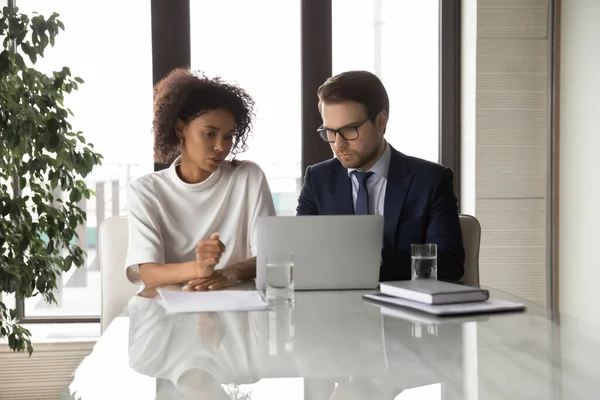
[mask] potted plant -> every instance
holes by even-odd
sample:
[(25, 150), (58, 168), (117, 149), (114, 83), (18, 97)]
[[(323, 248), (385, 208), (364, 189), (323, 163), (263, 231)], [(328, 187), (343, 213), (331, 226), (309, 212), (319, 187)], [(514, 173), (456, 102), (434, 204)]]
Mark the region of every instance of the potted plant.
[[(47, 18), (37, 14), (30, 17), (19, 12), (17, 8), (3, 7), (0, 19), (0, 39), (3, 39), (0, 56), (0, 293), (7, 292), (23, 299), (40, 295), (48, 302), (56, 302), (53, 292), (57, 286), (57, 277), (71, 268), (84, 265), (86, 253), (77, 245), (77, 227), (85, 223), (86, 213), (76, 205), (85, 197), (89, 199), (92, 194), (83, 180), (102, 159), (85, 140), (81, 132), (73, 132), (69, 120), (73, 114), (64, 104), (66, 95), (77, 89), (83, 80), (73, 76), (67, 67), (48, 75), (34, 68), (35, 64), (49, 46), (53, 46), (60, 30), (65, 29), (56, 12)], [(33, 351), (29, 331), (20, 326), (14, 309), (9, 309), (0, 299), (0, 339), (7, 338), (9, 346), (13, 351)], [(59, 192), (63, 194), (60, 199), (54, 194)]]

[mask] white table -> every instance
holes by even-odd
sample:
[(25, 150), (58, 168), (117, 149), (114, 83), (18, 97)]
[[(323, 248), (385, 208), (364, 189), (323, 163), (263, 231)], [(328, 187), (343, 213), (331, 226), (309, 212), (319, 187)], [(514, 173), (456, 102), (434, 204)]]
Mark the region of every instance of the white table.
[[(587, 326), (565, 317), (551, 318), (542, 307), (527, 303), (527, 312), (458, 319), (431, 319), (423, 314), (399, 311), (395, 317), (382, 313), (382, 306), (363, 300), (361, 291), (340, 291), (336, 292), (297, 292), (295, 306), (283, 306), (267, 311), (167, 315), (154, 299), (133, 297), (124, 315), (116, 318), (96, 345), (91, 355), (81, 363), (64, 398), (88, 400), (97, 399), (367, 399), (600, 399), (600, 328)], [(503, 293), (491, 290), (491, 297), (520, 301)]]

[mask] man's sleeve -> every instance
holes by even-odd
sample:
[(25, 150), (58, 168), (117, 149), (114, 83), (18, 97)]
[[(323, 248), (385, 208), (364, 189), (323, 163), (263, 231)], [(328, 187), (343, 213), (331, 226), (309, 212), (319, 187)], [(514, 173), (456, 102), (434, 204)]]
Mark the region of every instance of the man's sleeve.
[(309, 166), (306, 170), (302, 187), (299, 197), (296, 211), (298, 216), (309, 215), (318, 215), (319, 213), (316, 205), (316, 201), (311, 183), (310, 177), (311, 167)]
[(433, 243), (437, 244), (438, 279), (448, 281), (457, 281), (464, 275), (464, 264), (465, 254), (463, 246), (461, 229), (460, 225), (457, 198), (454, 192), (453, 181), (453, 172), (449, 169), (445, 169), (442, 174), (441, 178), (436, 185), (432, 194), (430, 219), (426, 234), (426, 239), (427, 243)]

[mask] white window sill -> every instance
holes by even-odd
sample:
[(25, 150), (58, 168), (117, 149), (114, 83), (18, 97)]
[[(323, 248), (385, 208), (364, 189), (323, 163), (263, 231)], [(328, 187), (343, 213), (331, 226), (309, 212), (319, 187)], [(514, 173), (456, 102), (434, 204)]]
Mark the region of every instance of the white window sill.
[[(30, 323), (26, 323), (21, 325), (32, 333), (31, 339), (35, 349), (35, 343), (80, 342), (95, 342), (101, 337), (101, 328), (100, 323), (48, 323), (42, 324)], [(0, 340), (0, 345), (6, 345), (8, 339), (4, 338)]]

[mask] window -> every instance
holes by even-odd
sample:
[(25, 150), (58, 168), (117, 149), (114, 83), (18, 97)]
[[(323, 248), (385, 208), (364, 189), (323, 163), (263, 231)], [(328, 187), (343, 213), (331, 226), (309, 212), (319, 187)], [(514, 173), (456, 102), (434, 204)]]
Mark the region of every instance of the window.
[[(439, 2), (435, 0), (417, 2), (385, 0), (332, 0), (332, 7), (319, 0), (254, 0), (190, 1), (189, 18), (185, 6), (169, 16), (157, 11), (173, 6), (168, 0), (122, 2), (113, 7), (101, 2), (22, 0), (18, 5), (23, 12), (38, 11), (45, 15), (58, 11), (67, 29), (57, 37), (56, 45), (35, 67), (48, 71), (66, 65), (87, 82), (67, 100), (76, 115), (71, 121), (75, 129), (81, 130), (104, 156), (104, 165), (96, 169), (87, 183), (98, 195), (84, 206), (89, 214), (86, 226), (82, 231), (81, 243), (89, 255), (86, 268), (64, 274), (58, 295), (59, 307), (45, 305), (40, 298), (25, 300), (26, 317), (41, 317), (50, 321), (62, 316), (97, 316), (100, 311), (100, 276), (96, 255), (97, 226), (105, 217), (126, 212), (127, 183), (153, 169), (151, 122), (152, 112), (152, 82), (162, 78), (164, 71), (155, 66), (188, 66), (237, 82), (251, 94), (256, 102), (257, 117), (248, 152), (238, 158), (256, 161), (267, 174), (278, 215), (294, 215), (302, 173), (306, 166), (332, 156), (330, 150), (315, 132), (320, 123), (317, 111), (316, 87), (331, 74), (358, 68), (373, 71), (381, 77), (390, 95), (391, 103), (390, 123), (386, 135), (389, 142), (403, 153), (438, 161), (438, 81)], [(152, 39), (151, 7), (156, 11), (154, 18), (166, 23), (161, 27), (178, 26), (177, 34), (158, 44)], [(181, 46), (168, 46), (183, 35), (191, 44), (181, 39)], [(330, 40), (331, 29), (333, 33), (333, 50)]]
[[(53, 12), (58, 12), (66, 30), (59, 33), (54, 48), (48, 48), (44, 58), (38, 60), (34, 67), (46, 73), (68, 66), (74, 75), (83, 78), (85, 83), (66, 100), (75, 115), (71, 120), (74, 130), (81, 130), (88, 141), (92, 142), (96, 150), (104, 156), (103, 165), (95, 169), (87, 181), (90, 187), (98, 195), (82, 205), (87, 212), (87, 225), (80, 230), (80, 245), (88, 252), (87, 265), (78, 270), (74, 268), (62, 276), (56, 295), (59, 305), (49, 305), (40, 297), (25, 299), (25, 318), (68, 316), (98, 317), (100, 313), (100, 273), (96, 250), (97, 226), (105, 217), (126, 213), (127, 184), (133, 179), (153, 170), (151, 122), (152, 104), (152, 77), (150, 3), (146, 1), (129, 1), (119, 5), (118, 10), (101, 2), (29, 0), (17, 3), (21, 12), (31, 15), (35, 11), (47, 17)], [(121, 30), (113, 27), (126, 27), (127, 35)]]
[(301, 176), (301, 102), (300, 17), (300, 1), (262, 0), (255, 1), (239, 0), (223, 0), (217, 1), (190, 1), (191, 39), (191, 68), (201, 70), (212, 76), (218, 75), (226, 80), (235, 81), (253, 96), (256, 104), (256, 115), (253, 136), (248, 142), (248, 152), (239, 155), (238, 159), (248, 159), (258, 163), (264, 171), (269, 182), (278, 215), (294, 215)]
[(439, 21), (439, 0), (332, 0), (333, 74), (356, 69), (368, 70), (379, 76), (387, 89), (390, 99), (390, 116), (386, 136), (389, 143), (403, 153), (436, 162), (439, 160)]

